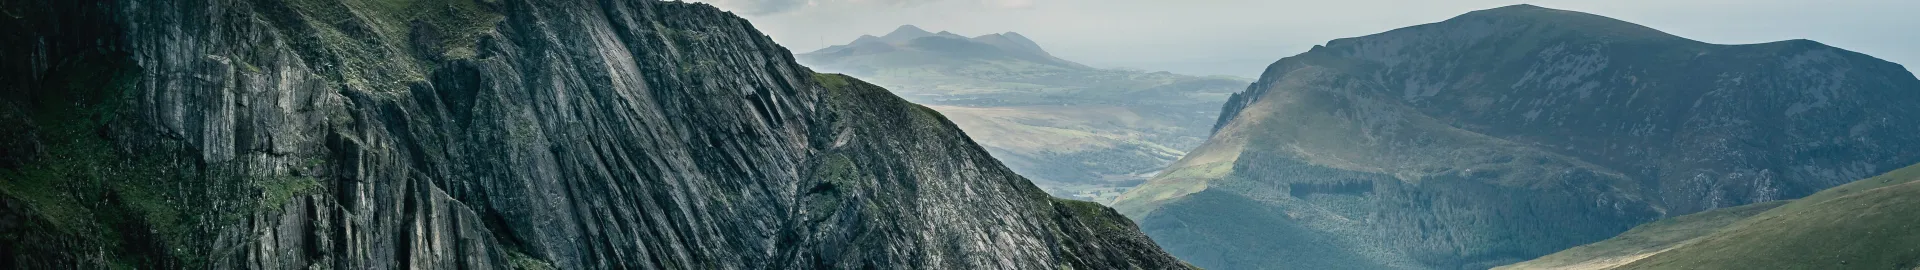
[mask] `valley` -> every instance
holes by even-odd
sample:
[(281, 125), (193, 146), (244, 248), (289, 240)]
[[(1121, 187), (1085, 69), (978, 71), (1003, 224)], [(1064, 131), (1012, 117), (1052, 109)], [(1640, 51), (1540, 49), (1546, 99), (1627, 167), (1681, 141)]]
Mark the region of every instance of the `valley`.
[(1158, 173), (1160, 169), (1203, 141), (1221, 103), (1232, 93), (1246, 88), (1245, 79), (1220, 76), (1193, 76), (1137, 70), (1095, 68), (1052, 56), (1034, 41), (1014, 31), (969, 37), (949, 32), (932, 33), (908, 24), (882, 36), (865, 35), (850, 43), (797, 55), (802, 64), (825, 71), (842, 72), (874, 82), (913, 102), (925, 104), (946, 115), (1000, 161), (1056, 196), (1106, 203)]

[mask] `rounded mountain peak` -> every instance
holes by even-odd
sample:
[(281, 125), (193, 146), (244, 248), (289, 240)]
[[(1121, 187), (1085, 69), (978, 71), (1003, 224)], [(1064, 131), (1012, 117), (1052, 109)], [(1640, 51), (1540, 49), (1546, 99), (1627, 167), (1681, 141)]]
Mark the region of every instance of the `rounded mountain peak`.
[(1641, 39), (1680, 39), (1680, 37), (1638, 24), (1599, 15), (1581, 12), (1548, 8), (1529, 4), (1520, 4), (1470, 12), (1441, 23), (1442, 24), (1466, 21), (1483, 21), (1487, 20), (1519, 23), (1538, 28), (1567, 31), (1574, 31), (1616, 38)]
[(891, 36), (901, 34), (912, 35), (927, 35), (932, 33), (916, 26), (915, 25), (907, 24), (898, 27), (887, 35)]

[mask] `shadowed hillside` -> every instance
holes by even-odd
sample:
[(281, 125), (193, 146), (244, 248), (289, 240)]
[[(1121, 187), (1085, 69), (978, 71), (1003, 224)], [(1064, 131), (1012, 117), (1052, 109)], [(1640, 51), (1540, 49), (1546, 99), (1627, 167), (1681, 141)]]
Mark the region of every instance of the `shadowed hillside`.
[(1251, 88), (1228, 99), (1213, 136), (1157, 177), (1123, 196), (1114, 205), (1174, 254), (1209, 269), (1343, 269), (1347, 267), (1413, 269), (1478, 269), (1518, 262), (1613, 236), (1650, 221), (1722, 208), (1796, 198), (1920, 161), (1920, 108), (1920, 81), (1897, 64), (1803, 39), (1740, 46), (1702, 43), (1598, 15), (1520, 5), (1468, 13), (1445, 21), (1334, 41), (1272, 64)]

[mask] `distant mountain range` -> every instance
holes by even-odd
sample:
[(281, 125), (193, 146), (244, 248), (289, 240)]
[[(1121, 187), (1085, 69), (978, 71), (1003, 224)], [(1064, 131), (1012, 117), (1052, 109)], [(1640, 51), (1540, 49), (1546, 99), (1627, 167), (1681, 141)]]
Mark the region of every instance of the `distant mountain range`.
[(1230, 97), (1209, 140), (1147, 183), (1123, 195), (1113, 206), (1139, 221), (1143, 229), (1171, 253), (1207, 269), (1479, 269), (1518, 262), (1611, 237), (1647, 222), (1729, 207), (1797, 198), (1920, 161), (1920, 81), (1900, 65), (1804, 39), (1749, 45), (1707, 44), (1598, 15), (1520, 5), (1468, 13), (1445, 21), (1330, 42), (1276, 62), (1248, 90)]
[(1056, 195), (1105, 202), (1141, 182), (1203, 141), (1220, 105), (1234, 92), (1245, 89), (1247, 80), (1229, 77), (1205, 77), (1133, 70), (1099, 69), (1055, 57), (1026, 36), (1011, 32), (968, 37), (948, 32), (930, 32), (908, 24), (882, 36), (863, 35), (852, 42), (798, 55), (799, 62), (819, 70), (849, 74), (885, 87), (916, 103), (926, 104), (947, 116), (1004, 163)]
[[(976, 60), (993, 60), (1014, 59), (1069, 69), (1093, 69), (1087, 66), (1054, 57), (1033, 41), (1015, 32), (982, 35), (970, 38), (945, 31), (932, 33), (912, 25), (904, 25), (883, 36), (863, 35), (849, 44), (833, 46), (802, 55), (811, 61), (821, 61), (820, 65), (835, 66), (848, 65), (842, 61), (858, 61), (865, 57), (898, 59), (912, 57), (921, 57), (952, 62), (960, 62)], [(894, 68), (889, 66), (877, 66), (869, 65), (868, 68)]]

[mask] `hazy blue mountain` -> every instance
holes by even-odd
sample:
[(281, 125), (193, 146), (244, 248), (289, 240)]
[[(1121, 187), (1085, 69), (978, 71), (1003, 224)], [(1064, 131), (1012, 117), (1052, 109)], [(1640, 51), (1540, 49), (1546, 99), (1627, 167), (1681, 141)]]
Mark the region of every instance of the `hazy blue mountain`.
[(1054, 194), (1104, 202), (1139, 183), (1202, 142), (1219, 105), (1233, 92), (1245, 88), (1246, 80), (1224, 77), (1198, 77), (1159, 72), (1095, 68), (1055, 57), (1033, 40), (1014, 32), (982, 35), (970, 38), (944, 31), (933, 33), (908, 25), (882, 36), (863, 36), (850, 43), (799, 55), (800, 62), (816, 69), (850, 74), (883, 86), (914, 102), (926, 104), (946, 115), (1012, 169), (1031, 178)]
[(1176, 256), (1210, 269), (1477, 269), (1513, 263), (1614, 236), (1646, 222), (1720, 208), (1795, 198), (1920, 161), (1920, 98), (1920, 81), (1898, 64), (1805, 40), (1739, 45), (1707, 44), (1598, 15), (1520, 5), (1468, 13), (1445, 21), (1334, 41), (1272, 64), (1258, 81), (1226, 102), (1211, 138), (1151, 181), (1123, 195), (1115, 205)]

